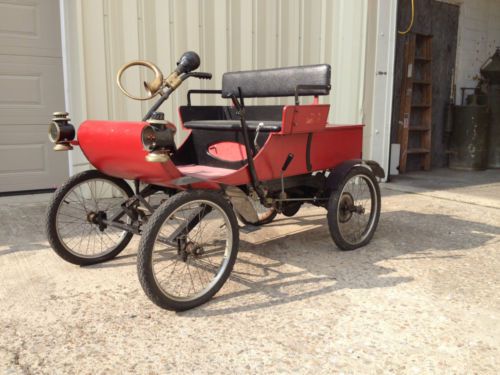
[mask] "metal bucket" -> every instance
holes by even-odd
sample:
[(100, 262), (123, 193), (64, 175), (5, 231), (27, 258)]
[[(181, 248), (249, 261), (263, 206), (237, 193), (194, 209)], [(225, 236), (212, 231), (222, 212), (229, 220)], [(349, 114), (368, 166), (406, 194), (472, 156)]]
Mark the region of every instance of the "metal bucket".
[(489, 137), (489, 143), (488, 162), (487, 164), (488, 168), (500, 168), (500, 85), (491, 85), (488, 91), (488, 100), (491, 112), (490, 122)]
[(449, 167), (452, 169), (465, 170), (482, 170), (486, 169), (488, 160), (488, 141), (489, 119), (489, 107), (484, 105), (468, 105), (464, 106), (456, 106), (454, 114), (454, 124), (450, 147), (450, 152)]

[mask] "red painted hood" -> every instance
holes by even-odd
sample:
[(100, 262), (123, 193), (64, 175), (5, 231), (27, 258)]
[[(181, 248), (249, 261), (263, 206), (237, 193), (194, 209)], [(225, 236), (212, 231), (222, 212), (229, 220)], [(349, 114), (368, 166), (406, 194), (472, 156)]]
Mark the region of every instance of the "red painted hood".
[(136, 179), (153, 184), (166, 185), (167, 182), (182, 176), (171, 160), (166, 163), (152, 163), (145, 160), (147, 152), (143, 149), (141, 141), (141, 132), (147, 122), (111, 121), (87, 120), (81, 124), (78, 130), (78, 141), (84, 154), (93, 166), (104, 173), (112, 176), (131, 180)]

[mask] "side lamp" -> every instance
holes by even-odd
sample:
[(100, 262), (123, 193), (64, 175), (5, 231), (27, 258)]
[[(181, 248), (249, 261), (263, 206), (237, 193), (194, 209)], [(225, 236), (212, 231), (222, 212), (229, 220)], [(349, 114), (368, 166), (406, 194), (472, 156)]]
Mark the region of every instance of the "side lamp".
[(171, 156), (175, 153), (176, 147), (174, 138), (176, 130), (175, 125), (161, 118), (154, 118), (147, 121), (148, 125), (144, 127), (141, 134), (141, 138), (144, 149), (148, 152), (145, 159), (149, 162), (162, 163), (169, 161)]
[(54, 112), (53, 115), (52, 121), (49, 126), (48, 136), (50, 141), (55, 144), (53, 149), (56, 151), (66, 151), (74, 149), (71, 144), (75, 137), (75, 129), (73, 125), (69, 123), (70, 119), (67, 112)]

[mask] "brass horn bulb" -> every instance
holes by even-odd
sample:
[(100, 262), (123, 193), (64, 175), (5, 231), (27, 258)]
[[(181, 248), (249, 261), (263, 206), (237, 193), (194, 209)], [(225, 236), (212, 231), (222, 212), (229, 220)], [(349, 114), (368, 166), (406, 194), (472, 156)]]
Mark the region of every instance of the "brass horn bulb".
[(144, 81), (144, 86), (147, 92), (150, 96), (151, 98), (155, 96), (161, 89), (163, 86), (163, 75), (159, 77), (155, 77), (154, 81), (148, 82)]

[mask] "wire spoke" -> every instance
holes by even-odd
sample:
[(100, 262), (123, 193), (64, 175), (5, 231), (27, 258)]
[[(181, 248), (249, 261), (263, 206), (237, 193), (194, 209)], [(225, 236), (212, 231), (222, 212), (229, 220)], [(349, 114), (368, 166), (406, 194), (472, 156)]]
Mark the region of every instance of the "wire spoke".
[(347, 241), (352, 244), (357, 244), (362, 242), (370, 234), (374, 217), (373, 212), (376, 197), (374, 185), (367, 176), (360, 174), (352, 177), (346, 182), (342, 191), (339, 206), (338, 216), (346, 217), (346, 220), (338, 221), (338, 225), (342, 236)]
[[(128, 199), (128, 194), (112, 181), (102, 178), (90, 178), (79, 183), (72, 187), (62, 199), (56, 215), (56, 229), (58, 236), (67, 251), (80, 257), (97, 258), (115, 250), (124, 239), (126, 232), (111, 226), (105, 226), (99, 227), (96, 215), (104, 215), (108, 218), (114, 215), (110, 208), (115, 207)], [(106, 207), (103, 211), (99, 211), (101, 207)]]
[[(232, 245), (232, 228), (228, 217), (220, 207), (210, 201), (203, 201), (190, 201), (173, 210), (164, 221), (158, 230), (153, 247), (152, 262), (153, 273), (157, 284), (164, 294), (171, 298), (180, 300), (193, 299), (207, 292), (221, 275), (227, 261), (227, 253)], [(196, 224), (189, 230), (189, 220), (196, 220)], [(175, 238), (171, 238), (175, 233), (179, 233), (178, 227), (182, 227), (181, 233)], [(173, 240), (177, 244), (167, 243), (166, 238)]]

